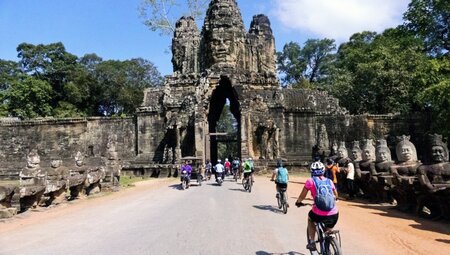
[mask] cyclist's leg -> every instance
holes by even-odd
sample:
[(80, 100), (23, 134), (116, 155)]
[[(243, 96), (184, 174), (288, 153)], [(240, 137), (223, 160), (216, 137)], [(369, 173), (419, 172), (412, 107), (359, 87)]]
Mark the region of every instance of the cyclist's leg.
[(308, 238), (310, 243), (308, 243), (307, 248), (311, 250), (316, 248), (314, 241), (315, 241), (316, 230), (316, 227), (315, 222), (319, 221), (318, 220), (318, 215), (317, 215), (310, 210), (310, 211), (308, 214)]

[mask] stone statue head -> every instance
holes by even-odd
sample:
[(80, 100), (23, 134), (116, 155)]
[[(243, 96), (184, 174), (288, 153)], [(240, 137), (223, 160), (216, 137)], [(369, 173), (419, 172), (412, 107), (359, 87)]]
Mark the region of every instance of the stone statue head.
[(40, 161), (40, 157), (37, 151), (38, 150), (31, 150), (27, 156), (27, 167), (30, 168), (35, 168), (39, 167)]
[(376, 161), (379, 162), (384, 162), (391, 161), (391, 159), (392, 161), (391, 152), (388, 146), (387, 145), (387, 141), (384, 139), (379, 139), (378, 141), (377, 139), (376, 154)]
[(446, 145), (442, 140), (442, 136), (437, 134), (433, 134), (428, 136), (430, 153), (430, 158), (433, 163), (438, 163), (447, 162), (449, 159), (449, 154), (448, 149)]
[(207, 54), (211, 57), (208, 61), (207, 67), (216, 64), (234, 66), (236, 65), (240, 52), (240, 48), (244, 46), (245, 34), (245, 30), (239, 8), (234, 0), (212, 0), (207, 11), (205, 21), (203, 28), (203, 32)]
[(364, 143), (362, 150), (362, 156), (363, 160), (370, 161), (374, 161), (375, 159), (375, 147), (374, 147), (372, 139), (366, 139), (365, 138)]
[(359, 141), (353, 141), (352, 144), (351, 155), (351, 159), (354, 161), (361, 161), (362, 159), (362, 150), (361, 150)]
[(417, 161), (417, 152), (415, 147), (414, 144), (409, 141), (410, 137), (411, 136), (407, 136), (403, 135), (404, 136), (399, 137), (400, 143), (399, 141), (396, 147), (396, 151), (397, 157), (400, 162), (412, 162)]
[(341, 158), (347, 158), (348, 156), (348, 151), (345, 145), (345, 142), (340, 142), (340, 144), (337, 150), (337, 156)]
[(75, 162), (77, 166), (82, 166), (84, 163), (84, 158), (83, 154), (79, 151), (78, 151), (75, 156)]
[(61, 157), (60, 157), (56, 155), (52, 156), (51, 156), (50, 160), (51, 166), (53, 168), (59, 168), (62, 164), (62, 162)]

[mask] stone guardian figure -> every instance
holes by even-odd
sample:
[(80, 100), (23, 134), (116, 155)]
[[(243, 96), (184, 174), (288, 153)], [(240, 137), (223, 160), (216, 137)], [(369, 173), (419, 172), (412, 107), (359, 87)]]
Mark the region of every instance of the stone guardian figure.
[(404, 135), (399, 138), (400, 142), (396, 146), (396, 152), (398, 161), (390, 167), (390, 171), (393, 176), (393, 196), (397, 202), (397, 208), (403, 211), (411, 211), (415, 207), (416, 203), (415, 191), (414, 187), (417, 183), (416, 182), (418, 181), (416, 176), (417, 168), (422, 164), (417, 159), (417, 153), (414, 144), (409, 141), (410, 137)]
[(428, 136), (428, 143), (427, 150), (431, 161), (419, 167), (417, 173), (418, 178), (421, 188), (421, 192), (418, 198), (418, 204), (417, 211), (419, 215), (429, 218), (437, 218), (444, 216), (450, 219), (450, 172), (449, 153), (446, 145), (442, 140), (442, 135), (433, 134)]

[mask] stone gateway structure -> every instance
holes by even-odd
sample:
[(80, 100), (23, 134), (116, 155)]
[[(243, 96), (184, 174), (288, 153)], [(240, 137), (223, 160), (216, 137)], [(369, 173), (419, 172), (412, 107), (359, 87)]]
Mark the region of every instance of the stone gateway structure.
[(262, 14), (254, 16), (247, 33), (244, 26), (240, 11), (235, 0), (213, 0), (209, 5), (202, 30), (199, 31), (192, 17), (183, 17), (177, 22), (172, 44), (174, 74), (167, 77), (163, 88), (154, 88), (146, 90), (143, 105), (137, 111), (137, 148), (139, 157), (157, 163), (174, 163), (184, 156), (194, 156), (210, 159), (214, 162), (217, 158), (217, 139), (214, 135), (221, 112), (227, 99), (230, 103), (230, 109), (237, 122), (238, 133), (237, 138), (240, 157), (251, 157), (258, 161), (272, 160), (282, 156), (291, 161), (309, 161), (311, 154), (311, 149), (316, 143), (316, 114), (344, 115), (346, 111), (339, 107), (337, 100), (322, 92), (281, 89), (276, 73), (276, 62), (275, 41), (268, 17)]

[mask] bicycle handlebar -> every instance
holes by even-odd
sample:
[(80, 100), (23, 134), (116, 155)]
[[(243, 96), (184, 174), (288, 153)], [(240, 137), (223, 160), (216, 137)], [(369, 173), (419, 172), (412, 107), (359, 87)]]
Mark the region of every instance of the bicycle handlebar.
[(297, 203), (297, 202), (294, 204), (298, 207), (305, 206), (312, 206), (312, 204), (308, 203), (302, 203), (304, 202)]

